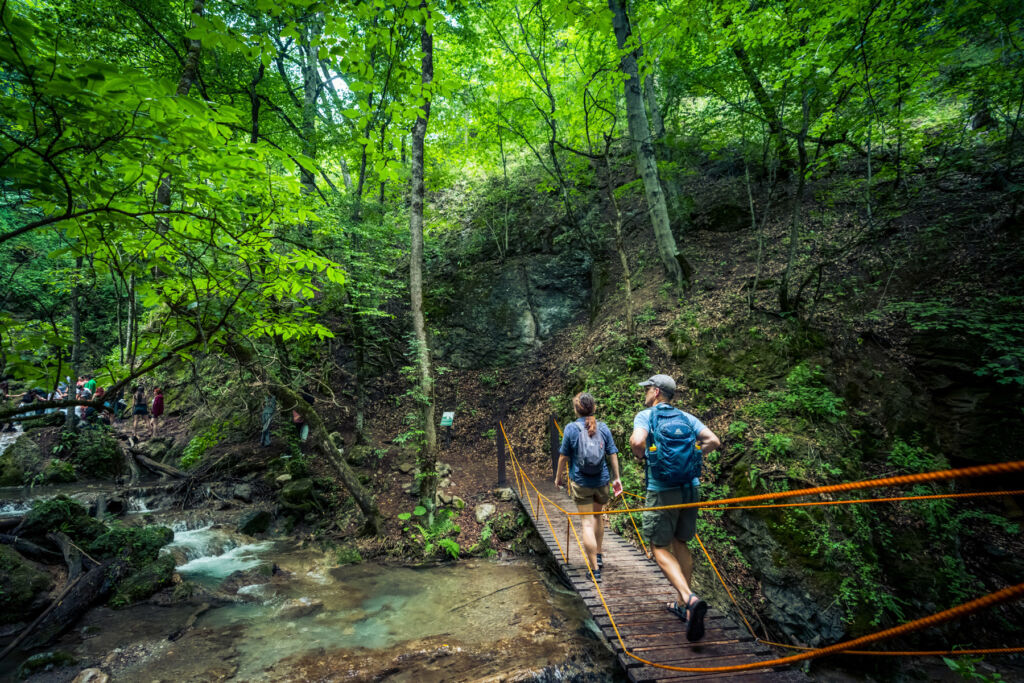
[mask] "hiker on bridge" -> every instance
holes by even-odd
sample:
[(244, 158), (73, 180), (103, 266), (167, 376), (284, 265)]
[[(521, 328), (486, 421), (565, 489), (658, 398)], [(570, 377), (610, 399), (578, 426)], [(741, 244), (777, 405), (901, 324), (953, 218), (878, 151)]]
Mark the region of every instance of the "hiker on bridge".
[[(699, 502), (699, 481), (703, 455), (721, 446), (719, 438), (694, 416), (670, 405), (677, 388), (672, 377), (658, 373), (639, 384), (644, 390), (644, 409), (634, 417), (634, 430), (630, 440), (631, 450), (641, 463), (646, 462), (647, 493), (645, 508)], [(687, 624), (687, 639), (692, 642), (704, 636), (704, 616), (709, 606), (691, 590), (693, 559), (687, 544), (696, 533), (697, 507), (643, 512), (643, 531), (652, 546), (656, 562), (678, 594), (677, 601), (667, 604), (667, 609)]]
[[(568, 491), (580, 512), (599, 512), (611, 498), (609, 484), (613, 484), (617, 491), (621, 491), (619, 476), (618, 451), (608, 427), (605, 423), (596, 421), (596, 400), (588, 393), (579, 393), (573, 399), (573, 408), (578, 420), (566, 426), (561, 444), (555, 479), (556, 487), (561, 485), (563, 470), (568, 469)], [(602, 548), (604, 525), (604, 517), (600, 515), (587, 515), (582, 518), (582, 540), (589, 564), (596, 580), (601, 582), (601, 571), (603, 567)], [(610, 474), (608, 464), (609, 460), (614, 478)]]

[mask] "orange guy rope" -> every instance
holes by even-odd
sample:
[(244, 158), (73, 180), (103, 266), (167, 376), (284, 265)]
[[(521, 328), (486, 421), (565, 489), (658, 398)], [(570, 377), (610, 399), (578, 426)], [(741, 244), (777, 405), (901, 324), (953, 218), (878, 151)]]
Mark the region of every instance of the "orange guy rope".
[(882, 478), (870, 480), (749, 496), (654, 507), (595, 512), (578, 512), (568, 513), (577, 516), (596, 514), (618, 514), (632, 512), (719, 506), (736, 503), (744, 503), (795, 497), (826, 493), (832, 493), (889, 486), (896, 486), (934, 481), (1011, 473), (1024, 471), (1024, 461), (1005, 462), (925, 473)]

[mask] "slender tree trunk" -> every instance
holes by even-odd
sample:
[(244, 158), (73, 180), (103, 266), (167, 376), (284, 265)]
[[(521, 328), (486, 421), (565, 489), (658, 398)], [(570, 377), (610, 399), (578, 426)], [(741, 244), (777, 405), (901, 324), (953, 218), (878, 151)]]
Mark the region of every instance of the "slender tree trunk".
[[(71, 373), (71, 380), (68, 387), (69, 397), (73, 397), (76, 390), (78, 376), (81, 370), (81, 326), (80, 293), (79, 279), (83, 265), (83, 257), (79, 256), (75, 262), (74, 282), (72, 286), (71, 297), (72, 331), (72, 348), (70, 369)], [(65, 424), (65, 430), (74, 430), (76, 423), (76, 407), (70, 406), (66, 415)]]
[(784, 313), (795, 313), (798, 302), (790, 296), (789, 286), (789, 280), (793, 277), (800, 240), (800, 226), (802, 206), (806, 181), (808, 159), (806, 143), (810, 120), (810, 113), (809, 92), (805, 87), (802, 99), (802, 123), (800, 133), (797, 138), (798, 158), (799, 165), (798, 170), (797, 189), (794, 198), (794, 206), (790, 229), (787, 262), (781, 278), (779, 290), (779, 300), (780, 310)]
[(619, 204), (614, 192), (614, 186), (609, 156), (608, 144), (606, 144), (603, 160), (605, 165), (606, 183), (606, 191), (615, 215), (613, 224), (615, 236), (615, 245), (622, 269), (623, 275), (623, 282), (625, 290), (627, 330), (631, 337), (635, 335), (634, 312), (632, 293), (631, 272), (625, 247), (622, 229), (622, 215)]
[(130, 373), (135, 370), (135, 361), (137, 352), (139, 323), (138, 320), (138, 305), (136, 293), (136, 279), (134, 273), (129, 276), (128, 289), (128, 314), (127, 337), (127, 353)]
[[(187, 96), (197, 76), (202, 43), (196, 39), (190, 39), (182, 71), (176, 91), (177, 96)], [(157, 191), (157, 204), (164, 207), (169, 207), (171, 203), (171, 177), (168, 175), (161, 178), (160, 185)], [(205, 0), (193, 0), (192, 17), (202, 17), (204, 10)], [(169, 222), (165, 217), (157, 220), (159, 232), (163, 233), (169, 229)]]
[[(658, 172), (655, 155), (641, 91), (641, 85), (635, 55), (631, 52), (626, 52), (621, 55), (620, 68), (628, 76), (624, 84), (628, 126), (636, 158), (638, 172), (643, 182), (657, 248), (662, 265), (669, 279), (682, 292), (685, 286), (685, 276), (671, 228), (668, 211)], [(619, 49), (623, 50), (631, 38), (631, 29), (623, 0), (609, 0), (609, 6), (614, 15), (613, 24)]]
[[(302, 61), (301, 69), (303, 81), (303, 96), (301, 117), (302, 145), (302, 154), (309, 159), (315, 159), (317, 154), (316, 139), (316, 121), (318, 96), (321, 87), (318, 64), (318, 48), (312, 44), (320, 34), (320, 18), (318, 12), (306, 18), (306, 25), (303, 30), (303, 44), (300, 49)], [(314, 169), (300, 166), (300, 179), (304, 194), (311, 194), (316, 191)]]
[[(422, 115), (418, 116), (412, 132), (411, 167), (411, 203), (410, 222), (411, 244), (410, 276), (411, 303), (419, 377), (419, 394), (421, 426), (424, 432), (419, 455), (419, 468), (422, 474), (421, 488), (423, 503), (428, 510), (432, 521), (437, 484), (436, 461), (436, 433), (434, 423), (433, 384), (429, 346), (423, 308), (423, 252), (424, 152), (425, 138), (430, 112), (429, 84), (433, 81), (433, 36), (427, 29), (427, 17), (421, 30), (422, 70), (421, 79), (426, 100)], [(425, 12), (427, 6), (424, 1), (419, 7)]]
[(254, 144), (258, 141), (259, 135), (259, 118), (261, 101), (256, 90), (257, 86), (261, 81), (265, 73), (265, 66), (261, 59), (257, 72), (250, 84), (251, 125), (250, 142)]
[(343, 180), (347, 193), (351, 193), (353, 188), (351, 175), (346, 161), (342, 156), (339, 160), (339, 164), (341, 169)]
[(775, 105), (754, 68), (741, 42), (738, 38), (732, 49), (733, 53), (768, 126), (769, 134), (774, 141), (776, 151), (781, 167), (785, 172), (791, 170), (792, 162), (783, 126)]

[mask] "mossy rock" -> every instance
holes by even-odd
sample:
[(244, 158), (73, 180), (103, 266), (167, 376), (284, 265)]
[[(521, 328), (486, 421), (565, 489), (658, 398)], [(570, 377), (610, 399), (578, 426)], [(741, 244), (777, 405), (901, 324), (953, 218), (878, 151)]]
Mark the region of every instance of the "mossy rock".
[(288, 482), (282, 489), (279, 495), (281, 505), (291, 510), (308, 511), (319, 506), (320, 497), (315, 490), (313, 479), (304, 478)]
[(107, 527), (100, 521), (90, 517), (85, 507), (65, 496), (61, 495), (45, 501), (40, 501), (34, 504), (32, 510), (28, 512), (21, 528), (20, 534), (26, 537), (39, 539), (54, 531), (63, 531), (75, 542), (81, 544), (91, 543), (107, 531)]
[(163, 555), (131, 574), (117, 585), (113, 596), (110, 601), (110, 605), (114, 607), (123, 607), (147, 598), (163, 588), (171, 584), (176, 566), (173, 557), (169, 555)]
[(69, 483), (77, 480), (77, 476), (75, 468), (72, 463), (55, 458), (51, 458), (42, 472), (44, 483), (50, 484), (57, 483)]
[(89, 545), (89, 553), (105, 558), (120, 556), (127, 551), (129, 566), (137, 568), (142, 567), (157, 560), (160, 549), (172, 541), (174, 534), (172, 529), (162, 526), (151, 525), (142, 527), (114, 526), (101, 535)]
[(30, 478), (43, 470), (44, 463), (41, 450), (38, 444), (26, 435), (21, 435), (0, 456), (0, 486), (18, 486), (25, 483), (26, 478)]
[(49, 574), (37, 569), (9, 546), (0, 545), (0, 616), (0, 623), (13, 623), (21, 620), (28, 612), (37, 595), (50, 589), (53, 582)]
[(101, 477), (111, 477), (120, 473), (123, 465), (123, 459), (118, 442), (107, 428), (85, 429), (78, 434), (75, 440), (73, 458), (81, 473), (86, 476)]
[(348, 448), (345, 454), (349, 464), (355, 467), (362, 467), (373, 455), (374, 448), (370, 445), (355, 445)]
[(518, 514), (511, 512), (504, 512), (495, 515), (490, 519), (488, 523), (495, 537), (502, 541), (510, 541), (517, 538), (524, 525), (520, 524)]
[(265, 510), (254, 510), (243, 516), (239, 522), (237, 529), (239, 533), (253, 536), (265, 532), (268, 528), (272, 520), (271, 514)]
[(30, 657), (20, 665), (17, 671), (17, 678), (24, 679), (38, 672), (54, 668), (69, 666), (73, 666), (76, 662), (75, 658), (69, 653), (61, 651), (55, 651), (35, 654)]

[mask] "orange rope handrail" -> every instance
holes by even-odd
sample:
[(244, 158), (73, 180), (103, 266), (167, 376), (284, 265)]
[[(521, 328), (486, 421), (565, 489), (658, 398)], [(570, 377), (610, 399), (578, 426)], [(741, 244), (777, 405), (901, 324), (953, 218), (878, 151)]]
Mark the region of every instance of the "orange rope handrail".
[[(845, 642), (815, 649), (803, 648), (805, 652), (771, 660), (719, 667), (681, 667), (653, 662), (632, 653), (625, 644), (597, 581), (571, 518), (585, 513), (570, 513), (539, 491), (527, 474), (516, 456), (503, 424), (499, 422), (519, 481), (519, 475), (537, 492), (538, 502), (543, 510), (542, 500), (547, 500), (565, 514), (598, 595), (624, 654), (639, 662), (656, 668), (683, 672), (706, 673), (756, 670), (804, 661), (831, 654), (852, 653), (875, 655), (905, 654), (911, 656), (930, 654), (942, 655), (985, 654), (1024, 652), (1024, 648), (996, 648), (971, 650), (905, 652), (858, 651), (854, 648), (933, 626), (1024, 596), (1024, 583), (1008, 587), (935, 614)], [(728, 503), (754, 501), (885, 486), (890, 486), (972, 476), (980, 476), (1024, 470), (1024, 461), (1020, 461), (895, 477), (785, 492), (689, 504), (609, 511), (588, 514), (625, 513), (694, 507), (720, 507)], [(735, 604), (735, 600), (699, 538), (699, 542), (720, 580)], [(757, 638), (745, 617), (740, 610), (747, 627), (759, 642), (774, 644)], [(937, 496), (901, 497), (905, 500), (933, 498)], [(970, 494), (951, 494), (943, 497), (966, 497)], [(551, 522), (545, 511), (547, 522), (557, 542)], [(867, 499), (878, 503), (883, 499)], [(756, 507), (776, 507), (769, 505)]]
[[(1024, 471), (1024, 461), (1005, 462), (925, 473), (896, 476), (856, 482), (823, 486), (780, 492), (664, 506), (595, 512), (580, 512), (568, 513), (577, 516), (598, 514), (614, 514), (700, 507), (719, 507), (730, 504), (754, 502), (827, 493), (834, 493), (871, 488), (894, 486), (952, 479), (1004, 474)], [(766, 505), (761, 507), (769, 508), (775, 505)], [(906, 501), (916, 497), (906, 497)]]

